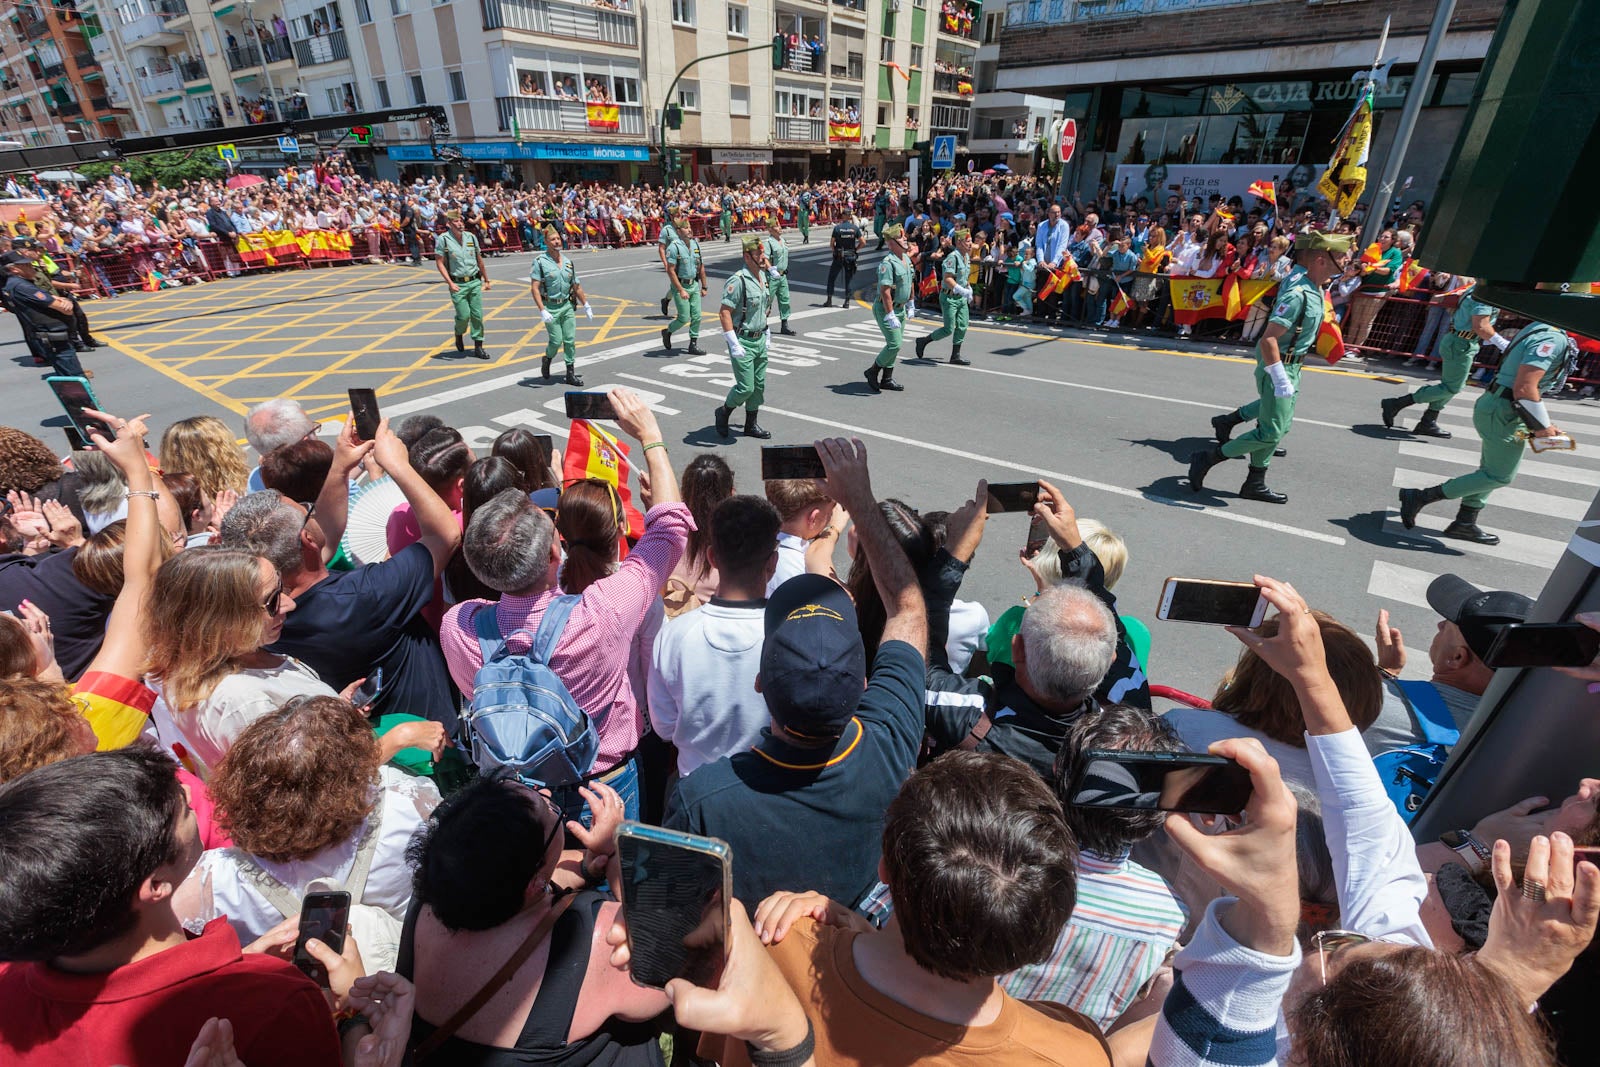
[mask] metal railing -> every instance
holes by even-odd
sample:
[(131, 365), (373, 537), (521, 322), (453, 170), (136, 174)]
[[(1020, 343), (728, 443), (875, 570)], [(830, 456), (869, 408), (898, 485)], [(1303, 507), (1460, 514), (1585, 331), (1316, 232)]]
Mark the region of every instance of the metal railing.
[(113, 105), (108, 96), (96, 96), (90, 98), (89, 102), (92, 109), (98, 112), (102, 112), (111, 109)]
[(38, 75), (41, 80), (45, 80), (57, 77), (65, 74), (66, 70), (64, 63), (60, 62), (40, 66)]
[(1262, 0), (1009, 0), (1006, 11), (1006, 27), (1062, 23), (1183, 12), (1214, 7), (1235, 6), (1258, 2)]
[(154, 70), (138, 75), (138, 82), (142, 94), (147, 96), (162, 93), (175, 92), (181, 90), (183, 79), (177, 68), (170, 67), (163, 70)]
[(292, 41), (294, 59), (301, 68), (348, 59), (350, 54), (344, 30), (334, 30), (327, 33)]
[(162, 0), (157, 4), (153, 5), (154, 9), (162, 16), (164, 22), (174, 21), (180, 18), (187, 17), (190, 13), (186, 4), (180, 0)]
[(822, 75), (826, 69), (826, 52), (815, 53), (803, 44), (796, 48), (792, 49), (783, 69), (788, 72), (813, 74)]
[(176, 59), (175, 66), (184, 81), (196, 81), (208, 77), (207, 69), (203, 60), (197, 57)]
[(562, 0), (481, 0), (484, 30), (511, 29), (565, 38), (594, 41), (633, 48), (639, 45), (638, 17), (633, 11), (608, 9)]
[(80, 71), (90, 67), (98, 66), (99, 61), (97, 56), (91, 51), (86, 49), (73, 53), (73, 61)]
[(823, 118), (816, 118), (789, 116), (774, 116), (774, 136), (776, 140), (820, 143), (826, 141), (827, 131), (827, 120)]
[[(972, 76), (968, 75), (942, 72), (936, 72), (933, 76), (933, 90), (937, 92), (951, 94), (970, 95), (972, 84)], [(964, 82), (969, 88), (969, 94), (960, 94), (960, 87)]]
[[(580, 134), (601, 132), (589, 126), (586, 103), (580, 101), (533, 97), (501, 97), (496, 99), (500, 129), (510, 131), (514, 125), (522, 131)], [(637, 104), (613, 104), (618, 108), (619, 127), (615, 134), (619, 136), (642, 136), (644, 132), (643, 108)]]

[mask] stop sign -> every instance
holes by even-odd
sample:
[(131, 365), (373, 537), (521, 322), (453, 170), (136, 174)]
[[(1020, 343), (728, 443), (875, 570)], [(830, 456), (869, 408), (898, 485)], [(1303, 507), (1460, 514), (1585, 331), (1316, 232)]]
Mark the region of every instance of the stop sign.
[(1077, 127), (1075, 119), (1068, 117), (1064, 122), (1061, 130), (1060, 147), (1060, 161), (1064, 164), (1070, 161), (1075, 147), (1077, 135)]

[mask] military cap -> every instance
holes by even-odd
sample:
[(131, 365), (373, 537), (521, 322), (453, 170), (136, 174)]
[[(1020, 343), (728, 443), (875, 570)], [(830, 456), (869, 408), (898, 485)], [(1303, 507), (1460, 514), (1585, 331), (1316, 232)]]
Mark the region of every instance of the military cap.
[(1295, 249), (1306, 251), (1324, 251), (1337, 254), (1351, 252), (1357, 238), (1352, 235), (1336, 234), (1316, 231), (1299, 235), (1295, 239)]
[(753, 254), (759, 252), (763, 247), (761, 238), (753, 235), (742, 237), (741, 246), (743, 253), (748, 254)]
[(885, 239), (899, 240), (903, 240), (904, 230), (903, 226), (898, 223), (890, 223), (884, 227), (882, 234)]

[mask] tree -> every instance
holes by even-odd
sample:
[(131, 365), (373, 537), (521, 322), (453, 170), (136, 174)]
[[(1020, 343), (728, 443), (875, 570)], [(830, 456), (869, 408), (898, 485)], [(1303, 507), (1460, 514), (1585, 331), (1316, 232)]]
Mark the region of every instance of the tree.
[[(166, 152), (131, 157), (120, 161), (126, 175), (141, 187), (157, 182), (163, 186), (175, 186), (186, 180), (194, 181), (222, 176), (226, 170), (212, 147)], [(99, 180), (110, 176), (112, 164), (96, 162), (82, 164), (78, 169), (92, 180)]]

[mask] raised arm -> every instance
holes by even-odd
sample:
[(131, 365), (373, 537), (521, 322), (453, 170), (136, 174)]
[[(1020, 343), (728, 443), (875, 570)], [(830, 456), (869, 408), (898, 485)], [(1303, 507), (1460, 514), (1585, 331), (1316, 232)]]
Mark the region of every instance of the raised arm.
[(351, 475), (373, 449), (373, 442), (361, 442), (355, 437), (353, 412), (345, 421), (336, 440), (333, 459), (323, 486), (315, 503), (315, 511), (319, 524), (325, 535), (325, 543), (322, 553), (324, 564), (328, 563), (337, 552), (348, 522), (349, 482)]
[(926, 650), (928, 631), (925, 603), (914, 569), (883, 517), (871, 488), (865, 446), (860, 440), (837, 438), (815, 442), (826, 473), (827, 493), (849, 511), (856, 526), (859, 544), (866, 557), (887, 616), (881, 641), (905, 641), (920, 652)]
[[(127, 517), (123, 559), (124, 581), (107, 621), (105, 640), (87, 669), (132, 679), (142, 678), (147, 650), (141, 633), (145, 600), (161, 558), (160, 541), (165, 537), (158, 516), (153, 477), (145, 452), (146, 414), (129, 421), (90, 409), (86, 413), (111, 427), (113, 438), (91, 433), (91, 442), (121, 470), (127, 485)], [(133, 737), (123, 737), (120, 744), (129, 743)]]
[(380, 423), (374, 442), (373, 454), (380, 467), (396, 482), (413, 511), (421, 531), (420, 541), (429, 551), (434, 563), (434, 573), (437, 578), (459, 545), (461, 530), (451, 509), (411, 466), (406, 446), (389, 428), (388, 420), (384, 418)]

